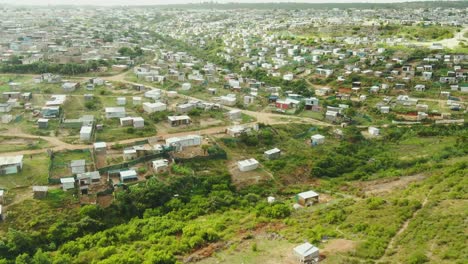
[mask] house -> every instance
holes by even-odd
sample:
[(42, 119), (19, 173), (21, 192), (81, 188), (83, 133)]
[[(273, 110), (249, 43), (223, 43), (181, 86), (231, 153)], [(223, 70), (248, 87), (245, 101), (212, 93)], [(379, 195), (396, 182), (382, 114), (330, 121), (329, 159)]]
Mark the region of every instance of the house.
[(304, 99), (305, 107), (306, 110), (310, 110), (314, 108), (314, 107), (318, 107), (319, 105), (319, 99), (318, 99), (314, 97), (309, 97), (311, 98), (306, 98)]
[(62, 88), (64, 92), (72, 92), (76, 90), (79, 86), (79, 83), (70, 82), (66, 82), (62, 84)]
[(60, 106), (46, 106), (41, 108), (41, 113), (42, 117), (47, 118), (55, 118), (59, 117), (60, 113)]
[(40, 129), (44, 129), (48, 128), (48, 124), (49, 120), (44, 118), (39, 118), (37, 122), (39, 130)]
[(220, 103), (227, 106), (234, 106), (236, 104), (236, 100), (237, 100), (235, 95), (231, 94), (230, 94), (226, 96), (221, 96), (220, 99)]
[(188, 136), (175, 137), (167, 138), (165, 142), (166, 142), (165, 145), (169, 147), (175, 147), (176, 151), (180, 151), (185, 147), (197, 146), (201, 145), (202, 141), (202, 137), (198, 135), (186, 135)]
[(311, 190), (309, 191), (303, 192), (296, 195), (296, 201), (299, 205), (304, 206), (310, 206), (314, 204), (319, 202), (319, 194)]
[(126, 116), (126, 112), (124, 107), (107, 107), (106, 106), (105, 111), (106, 118), (122, 118)]
[(88, 141), (92, 139), (91, 138), (93, 127), (91, 126), (82, 126), (80, 130), (80, 140), (84, 141)]
[(79, 174), (78, 174), (76, 178), (80, 186), (81, 185), (88, 185), (94, 183), (99, 183), (101, 179), (101, 175), (100, 175), (99, 171), (94, 171), (90, 172), (87, 172)]
[(288, 109), (293, 108), (291, 107), (296, 107), (300, 102), (301, 101), (289, 98), (284, 99), (286, 100), (277, 100), (275, 104), (276, 108), (285, 110)]
[(1, 122), (2, 124), (6, 124), (10, 123), (13, 119), (13, 116), (8, 114), (3, 114), (5, 115), (1, 115)]
[(418, 101), (418, 99), (414, 99), (409, 97), (410, 96), (404, 95), (399, 95), (396, 100), (396, 103), (406, 106), (416, 105)]
[(107, 144), (104, 142), (97, 142), (93, 144), (94, 146), (94, 150), (96, 154), (106, 154), (107, 148)]
[(123, 152), (123, 158), (125, 161), (132, 160), (136, 158), (137, 158), (137, 153), (136, 149), (132, 148), (127, 148), (129, 149), (124, 149)]
[(281, 154), (281, 150), (277, 148), (273, 148), (273, 149), (268, 150), (264, 152), (264, 156), (265, 158), (270, 160), (279, 158)]
[(238, 161), (238, 167), (241, 172), (245, 172), (249, 171), (254, 170), (259, 166), (259, 162), (256, 160), (252, 158), (244, 160), (241, 161)]
[(68, 177), (66, 178), (61, 178), (60, 181), (61, 182), (63, 191), (66, 191), (70, 189), (74, 189), (75, 187), (75, 181), (74, 177)]
[(319, 262), (319, 249), (311, 244), (307, 242), (305, 243), (300, 245), (294, 248), (294, 253), (296, 257), (297, 257), (300, 263), (307, 264), (314, 264)]
[(0, 103), (0, 112), (7, 113), (11, 111), (12, 107), (12, 105), (7, 103)]
[(231, 121), (232, 120), (240, 119), (242, 114), (242, 111), (238, 109), (232, 109), (234, 110), (230, 110), (227, 114), (227, 115)]
[(46, 197), (48, 192), (48, 186), (34, 186), (32, 187), (33, 191), (33, 198), (36, 199), (41, 199)]
[(133, 117), (133, 127), (136, 128), (143, 128), (144, 126), (144, 119), (141, 117)]
[(83, 173), (86, 171), (86, 164), (85, 160), (75, 160), (71, 161), (70, 165), (72, 173), (72, 174), (76, 174)]
[(231, 136), (233, 137), (237, 137), (241, 135), (242, 133), (246, 133), (246, 132), (250, 131), (250, 128), (239, 125), (235, 125), (235, 126), (230, 127), (226, 129), (226, 133)]
[(181, 87), (181, 90), (186, 91), (191, 89), (191, 84), (189, 83), (183, 83)]
[(168, 163), (169, 163), (167, 159), (160, 159), (158, 160), (152, 161), (152, 166), (154, 171), (157, 173), (163, 172), (167, 170), (168, 168)]
[(150, 98), (156, 100), (160, 99), (161, 95), (161, 90), (159, 89), (151, 89), (153, 90), (146, 91), (144, 94), (144, 95), (146, 98)]
[(414, 88), (415, 90), (416, 91), (421, 92), (425, 91), (425, 85), (423, 84), (417, 84), (417, 86), (416, 84)]
[(373, 136), (378, 136), (380, 133), (380, 129), (379, 129), (375, 127), (369, 127), (368, 129), (368, 133)]
[(18, 155), (16, 156), (6, 156), (0, 157), (0, 175), (14, 174), (19, 172), (22, 170), (23, 164), (23, 155)]
[(167, 109), (167, 105), (163, 103), (159, 102), (153, 103), (152, 103), (147, 102), (143, 103), (143, 110), (148, 113), (152, 113), (161, 111), (165, 111)]
[(120, 174), (120, 181), (123, 182), (135, 180), (138, 180), (138, 178), (137, 174), (135, 170), (131, 169), (132, 170), (121, 171)]
[(191, 110), (196, 108), (196, 104), (192, 103), (189, 102), (189, 103), (180, 104), (176, 106), (176, 112), (179, 113), (187, 113), (191, 111)]
[(325, 139), (326, 138), (322, 135), (318, 134), (311, 136), (311, 145), (314, 146), (319, 145), (324, 143)]
[(174, 127), (174, 126), (185, 125), (189, 125), (191, 122), (191, 120), (189, 116), (185, 115), (180, 115), (182, 116), (168, 116), (168, 121), (170, 125)]

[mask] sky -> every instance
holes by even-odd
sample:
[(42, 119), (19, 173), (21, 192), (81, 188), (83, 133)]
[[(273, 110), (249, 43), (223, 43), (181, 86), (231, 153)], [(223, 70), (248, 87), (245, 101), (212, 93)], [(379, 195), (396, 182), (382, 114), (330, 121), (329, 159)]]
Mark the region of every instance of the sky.
[[(9, 4), (22, 5), (99, 5), (103, 6), (120, 5), (153, 5), (176, 4), (194, 3), (207, 2), (207, 0), (0, 0), (0, 5), (3, 3)], [(339, 3), (349, 3), (358, 2), (379, 3), (402, 2), (406, 0), (334, 0), (330, 1), (324, 0), (214, 0), (219, 3), (236, 2), (248, 3), (275, 2), (294, 2), (317, 3)], [(425, 1), (423, 0), (411, 0), (414, 1)]]

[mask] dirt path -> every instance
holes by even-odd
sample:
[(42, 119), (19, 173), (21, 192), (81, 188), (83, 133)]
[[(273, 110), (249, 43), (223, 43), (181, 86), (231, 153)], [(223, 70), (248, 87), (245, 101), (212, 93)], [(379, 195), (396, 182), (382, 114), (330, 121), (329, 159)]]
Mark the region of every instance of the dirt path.
[(402, 233), (405, 232), (409, 225), (412, 219), (414, 219), (423, 208), (424, 208), (428, 201), (429, 196), (431, 195), (432, 189), (431, 189), (427, 194), (421, 206), (421, 208), (414, 212), (410, 218), (406, 220), (395, 235), (396, 236), (393, 236), (386, 249), (385, 252), (380, 259), (381, 260), (387, 256), (389, 250), (391, 250), (395, 247), (395, 243), (398, 237), (401, 236)]

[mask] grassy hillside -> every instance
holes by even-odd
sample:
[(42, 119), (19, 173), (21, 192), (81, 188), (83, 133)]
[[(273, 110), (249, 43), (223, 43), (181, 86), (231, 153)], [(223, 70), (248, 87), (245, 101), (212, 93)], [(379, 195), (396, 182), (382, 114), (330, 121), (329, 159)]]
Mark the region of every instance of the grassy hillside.
[[(155, 178), (129, 186), (128, 190), (116, 190), (114, 203), (105, 209), (94, 205), (80, 206), (72, 194), (56, 189), (44, 201), (26, 199), (22, 202), (9, 206), (7, 219), (0, 226), (3, 241), (0, 245), (0, 255), (5, 263), (180, 263), (190, 261), (203, 263), (279, 263), (296, 263), (291, 249), (306, 240), (318, 246), (324, 263), (396, 263), (462, 263), (468, 256), (465, 246), (464, 223), (466, 216), (468, 150), (466, 142), (466, 126), (432, 127), (387, 127), (380, 138), (367, 139), (363, 132), (353, 126), (345, 130), (343, 139), (334, 138), (332, 130), (312, 128), (306, 125), (290, 124), (279, 126), (262, 126), (258, 132), (235, 139), (216, 139), (228, 153), (228, 160), (193, 161), (177, 164), (178, 171), (193, 172), (176, 175), (162, 182)], [(311, 189), (321, 193), (320, 204), (297, 210), (292, 209), (295, 193)], [(256, 157), (263, 165), (253, 172), (256, 184), (233, 168), (236, 161), (246, 157)], [(262, 156), (263, 151), (274, 146), (284, 150), (280, 159), (267, 162)], [(326, 143), (312, 148), (307, 141), (311, 134), (321, 133), (326, 136)], [(267, 195), (277, 197), (273, 205), (266, 202)]]

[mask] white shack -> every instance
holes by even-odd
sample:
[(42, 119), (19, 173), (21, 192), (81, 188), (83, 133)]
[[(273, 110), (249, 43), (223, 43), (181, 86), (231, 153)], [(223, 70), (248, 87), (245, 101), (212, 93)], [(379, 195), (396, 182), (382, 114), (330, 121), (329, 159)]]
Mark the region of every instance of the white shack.
[(294, 248), (294, 251), (293, 249), (295, 255), (298, 259), (300, 263), (310, 263), (310, 264), (319, 262), (319, 249), (311, 244), (307, 242), (305, 243), (300, 245)]
[(259, 166), (259, 162), (256, 160), (252, 158), (244, 160), (241, 161), (238, 161), (238, 167), (240, 171), (244, 172), (254, 170)]
[(136, 171), (132, 169), (132, 170), (121, 171), (120, 174), (120, 181), (123, 182), (135, 180), (138, 180), (138, 177)]
[(126, 113), (125, 108), (123, 107), (107, 107), (105, 108), (106, 118), (121, 118), (125, 117)]
[(325, 137), (323, 135), (317, 134), (312, 136), (311, 137), (311, 145), (314, 145), (312, 146), (323, 144), (325, 140)]
[(379, 129), (375, 127), (369, 127), (368, 129), (368, 133), (373, 136), (378, 136), (380, 133), (380, 129)]
[(152, 103), (146, 102), (144, 103), (143, 104), (143, 110), (148, 113), (152, 113), (161, 111), (165, 111), (167, 109), (167, 105), (163, 103), (159, 102)]
[(69, 190), (70, 189), (74, 189), (75, 187), (75, 179), (72, 177), (69, 177), (65, 178), (61, 178), (60, 181), (62, 185), (62, 189), (65, 191)]
[(152, 161), (152, 166), (154, 171), (157, 173), (166, 171), (168, 168), (169, 161), (166, 159), (160, 159), (158, 160)]
[(89, 141), (91, 139), (92, 131), (93, 127), (91, 126), (82, 126), (80, 130), (80, 140), (85, 141)]
[(0, 175), (14, 174), (19, 172), (22, 170), (23, 164), (23, 155), (18, 155), (16, 156), (8, 156), (0, 157)]
[(171, 146), (175, 147), (176, 151), (181, 151), (184, 147), (188, 147), (201, 145), (202, 141), (202, 137), (198, 135), (189, 135), (185, 136), (168, 138), (166, 140), (166, 146), (170, 147)]

